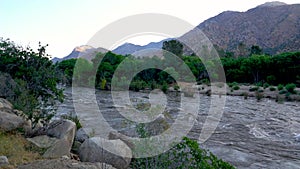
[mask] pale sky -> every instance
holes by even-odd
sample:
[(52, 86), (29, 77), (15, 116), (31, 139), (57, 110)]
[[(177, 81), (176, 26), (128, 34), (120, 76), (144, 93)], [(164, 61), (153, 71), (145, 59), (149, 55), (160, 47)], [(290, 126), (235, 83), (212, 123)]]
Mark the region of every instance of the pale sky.
[[(39, 40), (44, 44), (50, 44), (46, 52), (54, 57), (63, 57), (69, 54), (74, 47), (86, 44), (89, 39), (99, 30), (109, 24), (124, 17), (137, 14), (150, 13), (160, 13), (174, 16), (186, 21), (196, 26), (205, 20), (227, 10), (236, 11), (246, 11), (268, 1), (269, 0), (208, 0), (204, 1), (196, 0), (186, 0), (182, 1), (172, 0), (0, 0), (0, 37), (9, 38), (18, 44), (25, 46), (29, 45), (36, 50)], [(140, 37), (125, 40), (125, 41), (143, 45), (149, 42), (162, 40), (163, 37), (151, 36)], [(290, 4), (300, 3), (300, 0), (284, 0), (280, 1)]]

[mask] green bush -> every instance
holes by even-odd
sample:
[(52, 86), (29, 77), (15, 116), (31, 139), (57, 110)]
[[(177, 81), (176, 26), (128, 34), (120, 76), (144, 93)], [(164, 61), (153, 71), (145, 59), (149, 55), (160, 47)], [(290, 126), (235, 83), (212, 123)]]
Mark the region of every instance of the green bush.
[(280, 89), (279, 94), (285, 94), (289, 92), (285, 90), (281, 90)]
[(249, 91), (251, 92), (256, 91), (258, 91), (260, 87), (258, 86), (254, 86), (256, 87), (250, 87)]
[(233, 86), (233, 90), (239, 90), (241, 88), (238, 86)]
[(102, 90), (104, 90), (107, 82), (106, 79), (101, 79), (100, 88)]
[(238, 83), (234, 82), (232, 83), (228, 83), (228, 86), (231, 88), (238, 85)]
[(263, 93), (265, 91), (263, 89), (259, 89), (258, 91), (259, 93)]
[(245, 100), (248, 99), (248, 94), (249, 96), (248, 92), (243, 92), (243, 96)]
[[(218, 158), (210, 152), (207, 151), (200, 148), (198, 142), (194, 140), (184, 137), (181, 143), (178, 144), (165, 153), (153, 157), (143, 158), (134, 158), (130, 164), (130, 168), (149, 169), (154, 169), (177, 168), (208, 168), (215, 169), (213, 168), (226, 169), (235, 169), (232, 165)], [(144, 136), (148, 136), (145, 133)]]
[(264, 89), (268, 88), (270, 85), (268, 83), (264, 83), (263, 86)]
[(138, 91), (143, 90), (148, 86), (146, 82), (142, 80), (134, 80), (130, 85), (129, 89), (131, 90)]
[(258, 101), (259, 101), (264, 97), (262, 92), (258, 92), (258, 90), (255, 94), (255, 96), (257, 100)]
[(280, 83), (277, 87), (278, 91), (280, 91), (284, 89), (284, 86), (281, 84)]
[(174, 88), (175, 91), (179, 91), (180, 87), (177, 85), (175, 85)]
[(276, 91), (276, 88), (272, 86), (268, 89), (271, 91)]
[(296, 92), (295, 90), (296, 86), (294, 83), (289, 83), (291, 84), (287, 84), (285, 87), (285, 89), (289, 92), (293, 94), (297, 93)]
[(62, 118), (73, 121), (76, 125), (77, 130), (81, 128), (82, 128), (82, 124), (81, 124), (79, 119), (78, 116), (63, 116)]
[(168, 87), (167, 83), (164, 83), (161, 88), (161, 89), (165, 94), (167, 92), (168, 88)]
[(273, 84), (276, 80), (276, 77), (274, 75), (270, 75), (269, 77), (268, 75), (266, 79), (269, 84)]

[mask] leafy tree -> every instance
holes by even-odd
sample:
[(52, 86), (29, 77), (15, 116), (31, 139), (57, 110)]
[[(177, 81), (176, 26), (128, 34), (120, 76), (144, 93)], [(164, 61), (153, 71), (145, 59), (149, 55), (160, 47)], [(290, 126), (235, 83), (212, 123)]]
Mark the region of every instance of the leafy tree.
[(240, 57), (238, 56), (242, 57), (246, 57), (248, 54), (247, 48), (245, 44), (241, 42), (241, 43), (238, 44), (237, 49), (237, 56)]
[(46, 51), (46, 46), (39, 45), (37, 52), (34, 51), (29, 47), (24, 48), (16, 45), (8, 39), (4, 41), (2, 37), (0, 40), (0, 71), (3, 72), (8, 73), (11, 77), (18, 85), (13, 96), (14, 97), (10, 97), (10, 101), (18, 108), (24, 111), (32, 121), (35, 124), (40, 118), (44, 119), (49, 120), (49, 115), (53, 113), (53, 109), (51, 110), (46, 108), (54, 104), (56, 99), (62, 101), (63, 97), (62, 90), (56, 88), (57, 82), (59, 81), (59, 77), (57, 76), (55, 67), (52, 63), (47, 56)]
[(252, 45), (250, 49), (250, 56), (253, 55), (259, 55), (263, 54), (262, 49), (260, 47), (256, 45)]
[(167, 41), (163, 42), (163, 46), (162, 49), (172, 53), (177, 56), (181, 57), (183, 53), (183, 46), (179, 41), (175, 40), (169, 40), (171, 41)]
[(57, 68), (61, 71), (63, 72), (65, 79), (64, 78), (63, 82), (68, 84), (69, 86), (72, 82), (72, 80), (74, 69), (77, 59), (67, 59), (69, 60), (64, 60), (58, 63), (57, 64)]

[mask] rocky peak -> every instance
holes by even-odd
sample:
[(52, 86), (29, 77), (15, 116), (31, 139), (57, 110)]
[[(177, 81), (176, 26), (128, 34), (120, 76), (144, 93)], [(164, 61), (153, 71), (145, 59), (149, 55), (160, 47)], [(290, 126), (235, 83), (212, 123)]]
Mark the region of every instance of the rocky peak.
[(288, 4), (278, 1), (273, 1), (271, 2), (267, 2), (263, 4), (258, 6), (259, 7), (273, 7), (286, 5)]
[(74, 49), (74, 51), (81, 52), (85, 52), (86, 50), (93, 49), (93, 47), (88, 45), (81, 45), (83, 46), (79, 46)]

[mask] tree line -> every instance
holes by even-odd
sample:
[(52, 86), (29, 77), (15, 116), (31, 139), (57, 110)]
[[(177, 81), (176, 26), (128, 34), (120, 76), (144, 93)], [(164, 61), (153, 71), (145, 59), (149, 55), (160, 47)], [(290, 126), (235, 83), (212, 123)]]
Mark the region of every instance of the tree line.
[[(146, 88), (154, 88), (161, 87), (164, 85), (172, 85), (176, 84), (176, 78), (185, 81), (189, 81), (184, 72), (186, 69), (182, 66), (187, 65), (189, 69), (193, 74), (195, 79), (198, 83), (206, 82), (210, 80), (205, 66), (213, 66), (217, 64), (218, 60), (211, 60), (209, 65), (204, 65), (200, 58), (196, 56), (183, 56), (177, 45), (173, 41), (169, 49), (165, 43), (163, 47), (168, 50), (181, 55), (178, 57), (184, 61), (182, 63), (172, 57), (165, 55), (163, 58), (156, 56), (149, 58), (138, 59), (133, 56), (128, 55), (126, 56), (118, 55), (111, 52), (105, 54), (99, 53), (90, 62), (82, 58), (76, 59), (64, 60), (57, 65), (60, 70), (63, 71), (67, 78), (69, 85), (72, 81), (72, 77), (83, 83), (86, 82), (85, 85), (89, 85), (90, 83), (95, 81), (95, 87), (102, 89), (109, 89), (109, 87), (112, 82), (113, 75), (124, 59), (127, 59), (130, 64), (123, 65), (124, 76), (127, 71), (132, 71), (137, 70), (139, 66), (155, 65), (160, 68), (163, 67), (163, 70), (153, 68), (144, 70), (135, 75), (130, 84), (130, 88), (134, 90), (138, 90)], [(288, 52), (272, 56), (264, 54), (253, 54), (248, 57), (232, 57), (234, 56), (221, 57), (221, 62), (225, 72), (227, 82), (232, 82), (254, 84), (267, 83), (271, 85), (294, 83), (300, 86), (300, 52)], [(76, 60), (79, 67), (81, 76), (72, 73)], [(119, 83), (126, 83), (129, 79), (125, 76), (118, 79)], [(97, 72), (95, 77), (88, 76), (92, 70)], [(172, 46), (176, 46), (177, 49), (173, 50)], [(252, 49), (257, 51), (257, 48)], [(101, 63), (97, 63), (101, 60)]]

